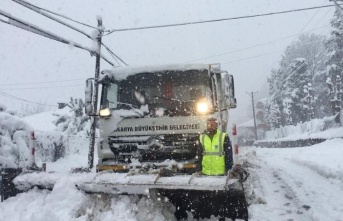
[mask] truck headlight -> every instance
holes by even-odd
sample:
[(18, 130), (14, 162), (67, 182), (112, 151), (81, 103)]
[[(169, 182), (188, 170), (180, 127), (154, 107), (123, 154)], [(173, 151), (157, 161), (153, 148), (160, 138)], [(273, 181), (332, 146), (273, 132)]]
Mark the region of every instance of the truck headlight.
[(109, 108), (104, 108), (106, 109), (100, 109), (99, 113), (100, 117), (109, 117), (111, 114), (111, 112)]
[(210, 112), (210, 105), (208, 101), (204, 100), (200, 101), (199, 100), (196, 104), (196, 112), (200, 113), (201, 114), (205, 114)]

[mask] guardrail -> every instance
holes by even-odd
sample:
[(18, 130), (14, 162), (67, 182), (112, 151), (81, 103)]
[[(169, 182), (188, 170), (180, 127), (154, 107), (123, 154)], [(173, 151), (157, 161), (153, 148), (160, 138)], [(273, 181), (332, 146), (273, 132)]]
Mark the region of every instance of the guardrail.
[(255, 141), (253, 145), (254, 146), (270, 148), (283, 148), (300, 147), (309, 146), (317, 144), (325, 141), (327, 139), (321, 138), (312, 138), (308, 139), (291, 140), (285, 141)]

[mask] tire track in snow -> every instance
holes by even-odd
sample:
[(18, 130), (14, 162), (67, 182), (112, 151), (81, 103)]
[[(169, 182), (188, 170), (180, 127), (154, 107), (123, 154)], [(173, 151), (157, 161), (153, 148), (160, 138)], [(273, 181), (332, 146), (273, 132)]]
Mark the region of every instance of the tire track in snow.
[[(337, 171), (336, 172), (326, 167), (316, 165), (316, 164), (307, 161), (291, 158), (293, 159), (288, 159), (288, 160), (301, 166), (304, 166), (312, 170), (325, 178), (332, 179), (337, 179), (343, 181), (343, 176), (343, 172)], [(343, 182), (342, 183), (342, 189), (343, 187)]]
[(316, 220), (320, 221), (327, 220), (342, 221), (343, 207), (343, 203), (341, 199), (343, 192), (342, 183), (338, 179), (339, 183), (327, 178), (334, 178), (326, 173), (320, 172), (317, 167), (309, 166), (309, 164), (297, 162), (286, 158), (278, 158), (277, 155), (273, 156), (267, 155), (262, 156), (262, 160), (264, 161), (266, 166), (276, 173), (279, 178), (293, 191), (298, 205), (303, 205), (303, 209), (307, 209), (306, 213), (311, 217), (311, 220)]
[(270, 167), (268, 163), (263, 160), (253, 162), (251, 164), (252, 168), (248, 169), (251, 173), (251, 185), (254, 189), (254, 194), (255, 200), (254, 204), (249, 207), (249, 211), (251, 215), (249, 220), (258, 221), (273, 221), (277, 220), (292, 221), (313, 221), (312, 217), (308, 213), (307, 208), (303, 206), (297, 197), (295, 191), (282, 179), (277, 168)]

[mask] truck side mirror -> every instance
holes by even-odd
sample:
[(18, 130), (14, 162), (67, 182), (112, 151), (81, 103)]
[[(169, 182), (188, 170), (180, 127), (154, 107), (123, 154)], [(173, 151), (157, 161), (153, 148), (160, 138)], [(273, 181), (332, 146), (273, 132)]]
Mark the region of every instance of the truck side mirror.
[(92, 115), (94, 114), (93, 101), (93, 91), (94, 79), (92, 78), (90, 78), (86, 80), (85, 93), (85, 113), (88, 115)]
[(229, 83), (230, 87), (229, 92), (230, 97), (229, 102), (230, 102), (229, 107), (232, 108), (236, 108), (237, 106), (237, 102), (235, 96), (234, 80), (233, 75), (229, 75)]
[(237, 107), (237, 103), (236, 98), (232, 98), (229, 100), (227, 100), (227, 105), (231, 108), (236, 108)]
[(235, 96), (234, 80), (233, 75), (231, 75), (226, 72), (225, 71), (225, 75), (223, 77), (225, 80), (224, 92), (225, 96), (225, 104), (227, 108), (236, 108), (237, 106), (237, 102)]

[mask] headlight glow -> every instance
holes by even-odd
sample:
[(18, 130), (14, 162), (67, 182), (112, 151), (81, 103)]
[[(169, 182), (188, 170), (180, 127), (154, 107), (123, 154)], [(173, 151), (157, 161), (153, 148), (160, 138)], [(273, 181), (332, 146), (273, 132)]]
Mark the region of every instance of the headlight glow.
[(111, 112), (109, 108), (104, 108), (106, 109), (101, 109), (99, 112), (100, 117), (109, 117), (111, 114)]
[(198, 101), (200, 102), (196, 103), (196, 111), (201, 114), (204, 114), (209, 112), (210, 110), (210, 104), (209, 106), (208, 102), (204, 101)]

